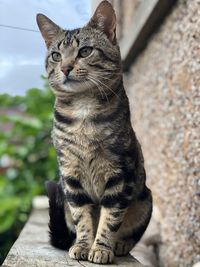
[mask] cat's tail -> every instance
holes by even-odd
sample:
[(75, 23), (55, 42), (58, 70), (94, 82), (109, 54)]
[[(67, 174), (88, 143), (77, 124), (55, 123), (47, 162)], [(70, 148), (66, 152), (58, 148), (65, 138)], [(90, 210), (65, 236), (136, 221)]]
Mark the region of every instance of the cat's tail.
[(57, 183), (52, 181), (47, 181), (45, 184), (49, 199), (49, 226), (50, 242), (54, 247), (65, 250), (68, 250), (72, 244), (75, 238), (75, 233), (72, 232), (68, 229), (65, 218), (64, 205), (64, 198), (62, 190), (60, 184)]

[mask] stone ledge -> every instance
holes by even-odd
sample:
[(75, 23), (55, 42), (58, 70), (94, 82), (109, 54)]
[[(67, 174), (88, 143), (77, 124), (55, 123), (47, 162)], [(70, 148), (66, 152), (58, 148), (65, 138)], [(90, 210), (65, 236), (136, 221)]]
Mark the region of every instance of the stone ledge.
[(114, 264), (108, 265), (102, 265), (90, 263), (86, 261), (78, 261), (70, 259), (67, 253), (64, 251), (59, 250), (51, 246), (48, 241), (48, 213), (47, 209), (34, 209), (29, 219), (16, 242), (15, 242), (3, 264), (2, 267), (64, 267), (69, 266), (73, 267), (78, 266), (86, 267), (97, 266), (106, 266), (113, 267), (111, 266), (126, 267), (144, 267), (144, 265), (140, 264), (136, 259), (131, 256), (125, 257), (116, 258)]

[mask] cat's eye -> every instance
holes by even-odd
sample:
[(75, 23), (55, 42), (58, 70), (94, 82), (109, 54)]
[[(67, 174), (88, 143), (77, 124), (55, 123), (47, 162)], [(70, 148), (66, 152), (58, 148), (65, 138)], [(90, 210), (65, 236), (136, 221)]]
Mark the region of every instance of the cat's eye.
[(79, 57), (83, 57), (84, 58), (89, 56), (93, 50), (93, 48), (91, 47), (84, 47), (80, 49), (79, 52)]
[(57, 62), (61, 61), (61, 54), (57, 52), (53, 52), (52, 55), (53, 60)]

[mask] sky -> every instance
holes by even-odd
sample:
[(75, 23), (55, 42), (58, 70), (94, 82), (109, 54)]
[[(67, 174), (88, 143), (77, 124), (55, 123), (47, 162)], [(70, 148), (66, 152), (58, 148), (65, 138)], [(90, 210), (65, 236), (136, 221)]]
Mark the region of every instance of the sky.
[(40, 33), (38, 32), (17, 30), (3, 27), (2, 25), (6, 25), (25, 28), (34, 30), (38, 30), (35, 17), (37, 13), (43, 13), (60, 26), (66, 29), (71, 29), (83, 26), (89, 19), (91, 10), (91, 0), (0, 0), (0, 93), (7, 93), (13, 95), (23, 95), (27, 89), (35, 87), (39, 88), (43, 88), (43, 83), (40, 77), (42, 73), (45, 76), (44, 61), (46, 53), (46, 48), (44, 42)]

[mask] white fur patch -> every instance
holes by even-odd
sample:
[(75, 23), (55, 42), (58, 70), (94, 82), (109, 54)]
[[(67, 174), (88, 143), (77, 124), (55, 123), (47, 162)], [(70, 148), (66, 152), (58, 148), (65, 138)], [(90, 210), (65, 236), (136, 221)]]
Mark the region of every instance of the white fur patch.
[(94, 104), (86, 102), (87, 101), (83, 101), (78, 103), (77, 103), (75, 107), (73, 107), (73, 113), (75, 117), (82, 119), (86, 118), (89, 114), (91, 114), (93, 107), (94, 109)]

